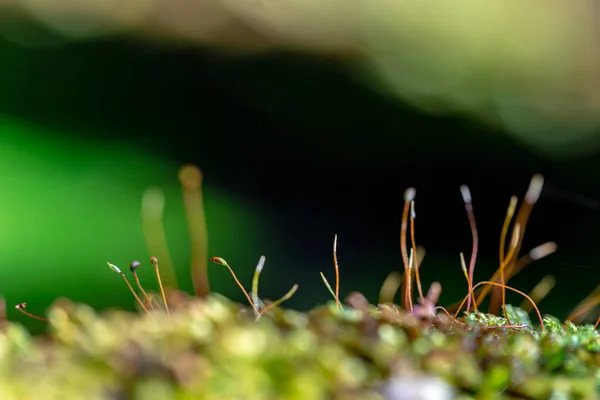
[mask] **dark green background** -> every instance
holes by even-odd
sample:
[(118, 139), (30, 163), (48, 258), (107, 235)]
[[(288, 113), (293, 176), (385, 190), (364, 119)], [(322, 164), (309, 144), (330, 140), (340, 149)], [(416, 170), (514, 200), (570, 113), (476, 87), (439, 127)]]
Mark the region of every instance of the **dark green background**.
[[(329, 299), (317, 273), (322, 270), (332, 279), (331, 245), (334, 233), (338, 234), (343, 293), (359, 289), (375, 302), (380, 284), (389, 272), (401, 266), (398, 241), (402, 194), (408, 185), (417, 187), (417, 241), (428, 249), (422, 272), (425, 281), (440, 280), (444, 287), (442, 303), (451, 303), (465, 294), (465, 284), (458, 261), (458, 252), (470, 253), (470, 232), (458, 188), (464, 182), (471, 187), (482, 241), (476, 278), (483, 281), (496, 269), (498, 236), (508, 199), (513, 194), (523, 196), (532, 173), (543, 172), (548, 184), (527, 231), (526, 249), (549, 240), (558, 241), (559, 253), (535, 264), (512, 283), (528, 291), (545, 273), (559, 277), (555, 290), (541, 305), (542, 311), (564, 315), (597, 284), (596, 238), (600, 231), (596, 200), (599, 196), (598, 157), (553, 161), (521, 147), (501, 133), (459, 118), (427, 116), (369, 90), (356, 79), (356, 70), (335, 60), (280, 54), (249, 58), (229, 58), (193, 49), (167, 49), (122, 42), (96, 42), (33, 50), (0, 41), (0, 182), (0, 291), (11, 305), (27, 300), (29, 310), (40, 315), (54, 298), (64, 296), (102, 308), (117, 306), (133, 308), (133, 301), (121, 279), (106, 267), (106, 260), (124, 267), (133, 259), (147, 260), (139, 215), (142, 191), (151, 184), (167, 190), (166, 228), (182, 287), (189, 291), (187, 234), (176, 174), (181, 163), (194, 162), (203, 168), (211, 254), (226, 258), (247, 286), (259, 255), (268, 256), (261, 284), (264, 297), (278, 297), (297, 281), (301, 288), (289, 305), (304, 308)], [(224, 268), (210, 265), (211, 288), (241, 301), (242, 296)], [(43, 325), (25, 319), (11, 308), (8, 315), (38, 329)], [(143, 281), (154, 287), (150, 269), (141, 271)]]

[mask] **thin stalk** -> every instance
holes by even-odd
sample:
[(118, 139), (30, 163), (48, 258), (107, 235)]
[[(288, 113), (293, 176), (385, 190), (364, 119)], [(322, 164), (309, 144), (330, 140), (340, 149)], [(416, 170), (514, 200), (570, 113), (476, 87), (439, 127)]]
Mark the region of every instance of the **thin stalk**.
[[(404, 269), (404, 277), (403, 284), (405, 287), (408, 281), (409, 267), (408, 251), (406, 241), (408, 220), (410, 204), (414, 199), (416, 194), (416, 189), (411, 187), (406, 190), (404, 194), (404, 206), (401, 223), (400, 238), (400, 246)], [(409, 295), (404, 287), (403, 294), (402, 305), (406, 310), (408, 307)]]
[[(466, 185), (462, 185), (460, 188), (461, 193), (467, 214), (472, 235), (472, 252), (470, 260), (469, 269), (469, 279), (472, 283), (474, 280), (474, 273), (475, 265), (478, 249), (478, 233), (477, 229), (473, 210), (471, 194), (469, 189)], [(467, 311), (469, 313), (473, 295), (471, 292), (467, 304)]]
[[(419, 273), (419, 265), (417, 253), (417, 248), (415, 240), (415, 221), (416, 215), (414, 205), (414, 201), (411, 201), (410, 220), (410, 232), (412, 249), (414, 257), (413, 256), (415, 274), (417, 287), (421, 304), (424, 304), (424, 299)], [(410, 294), (412, 298), (412, 291)]]
[(26, 306), (26, 303), (24, 302), (19, 304), (18, 303), (15, 307), (15, 309), (16, 309), (20, 312), (31, 318), (45, 322), (48, 322), (48, 319), (41, 317), (38, 316), (28, 312), (25, 310)]
[(163, 300), (164, 305), (167, 315), (171, 316), (170, 315), (170, 313), (167, 300), (162, 282), (160, 273), (159, 269), (159, 265), (158, 258), (156, 257), (151, 257), (150, 261), (155, 267), (155, 271), (157, 279)]

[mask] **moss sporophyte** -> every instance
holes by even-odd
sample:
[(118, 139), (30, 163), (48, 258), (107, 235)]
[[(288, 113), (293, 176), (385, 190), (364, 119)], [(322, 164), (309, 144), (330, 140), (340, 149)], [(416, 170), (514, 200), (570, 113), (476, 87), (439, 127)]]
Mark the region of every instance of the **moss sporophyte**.
[[(249, 294), (227, 261), (219, 256), (208, 259), (206, 226), (203, 211), (200, 169), (189, 165), (182, 168), (180, 176), (192, 246), (191, 268), (194, 296), (179, 292), (162, 226), (163, 193), (155, 187), (144, 194), (142, 210), (145, 233), (160, 293), (156, 295), (145, 290), (137, 273), (142, 264), (136, 260), (129, 265), (135, 288), (120, 267), (108, 262), (108, 267), (122, 278), (135, 299), (140, 312), (111, 311), (99, 314), (87, 305), (60, 300), (51, 306), (44, 317), (28, 313), (24, 302), (15, 308), (29, 317), (47, 321), (49, 334), (34, 338), (19, 324), (7, 321), (4, 308), (0, 306), (0, 399), (193, 399), (510, 399), (600, 399), (600, 323), (580, 325), (600, 303), (600, 285), (574, 309), (565, 322), (542, 314), (536, 306), (553, 287), (553, 277), (545, 276), (528, 295), (508, 285), (508, 281), (532, 262), (556, 252), (556, 243), (545, 243), (519, 257), (529, 216), (542, 191), (543, 176), (534, 176), (517, 213), (517, 197), (511, 197), (500, 237), (498, 269), (488, 281), (474, 282), (474, 273), (479, 241), (471, 194), (467, 186), (460, 187), (472, 236), (472, 250), (469, 260), (461, 253), (457, 259), (465, 279), (467, 292), (463, 300), (446, 308), (437, 304), (443, 286), (436, 281), (424, 292), (419, 271), (426, 251), (415, 243), (415, 188), (409, 188), (405, 193), (400, 232), (400, 248), (404, 267), (391, 272), (381, 287), (378, 303), (373, 305), (359, 292), (352, 292), (343, 302), (340, 298), (340, 270), (337, 254), (338, 236), (334, 236), (332, 253), (336, 284), (331, 285), (322, 271), (320, 276), (334, 300), (304, 313), (280, 307), (299, 290), (296, 284), (275, 302), (259, 298), (259, 278), (267, 262), (264, 255), (257, 261)], [(208, 291), (207, 261), (227, 268), (248, 301), (249, 308)], [(519, 308), (506, 304), (506, 290), (520, 294), (525, 299)], [(491, 294), (487, 312), (482, 311), (483, 301)], [(400, 302), (393, 301), (400, 291)]]

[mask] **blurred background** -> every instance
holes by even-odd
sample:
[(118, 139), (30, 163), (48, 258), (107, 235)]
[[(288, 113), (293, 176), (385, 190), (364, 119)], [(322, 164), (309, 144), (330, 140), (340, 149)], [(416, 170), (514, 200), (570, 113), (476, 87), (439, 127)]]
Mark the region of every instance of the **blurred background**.
[[(518, 1), (462, 1), (460, 5), (410, 0), (386, 4), (361, 1), (249, 1), (227, 0), (82, 1), (0, 0), (0, 294), (7, 299), (9, 316), (38, 331), (45, 326), (18, 313), (11, 306), (26, 300), (29, 311), (40, 315), (57, 297), (67, 297), (103, 309), (117, 307), (134, 308), (134, 300), (120, 277), (106, 267), (107, 260), (125, 269), (134, 258), (142, 261), (141, 278), (145, 286), (156, 289), (142, 230), (141, 203), (145, 189), (155, 185), (165, 190), (165, 229), (182, 290), (191, 291), (189, 276), (189, 241), (177, 172), (185, 162), (202, 167), (210, 255), (224, 257), (248, 287), (258, 257), (268, 256), (261, 280), (262, 297), (277, 298), (296, 282), (301, 286), (288, 305), (302, 310), (331, 299), (318, 274), (321, 270), (333, 281), (332, 240), (337, 233), (342, 295), (358, 289), (375, 303), (381, 283), (391, 271), (402, 269), (399, 240), (403, 193), (408, 186), (416, 186), (417, 242), (428, 250), (420, 272), (426, 288), (433, 280), (443, 283), (442, 304), (451, 304), (467, 293), (457, 254), (471, 255), (471, 233), (459, 190), (461, 183), (470, 186), (481, 239), (475, 280), (487, 280), (498, 266), (498, 239), (510, 195), (522, 199), (533, 173), (542, 173), (547, 181), (527, 230), (523, 252), (550, 240), (558, 243), (558, 252), (528, 267), (510, 283), (527, 292), (547, 274), (557, 277), (555, 289), (540, 304), (541, 311), (563, 317), (598, 284), (597, 238), (600, 233), (600, 157), (598, 153), (600, 112), (598, 32), (594, 2)], [(208, 266), (212, 290), (243, 302), (243, 297), (225, 268), (213, 264)], [(509, 294), (509, 300), (518, 305), (522, 300)]]

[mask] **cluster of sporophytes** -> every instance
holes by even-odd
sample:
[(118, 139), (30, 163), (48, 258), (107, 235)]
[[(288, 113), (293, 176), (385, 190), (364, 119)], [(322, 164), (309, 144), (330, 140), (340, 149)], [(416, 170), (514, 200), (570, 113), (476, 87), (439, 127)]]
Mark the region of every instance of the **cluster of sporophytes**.
[[(415, 189), (406, 190), (400, 235), (404, 272), (392, 272), (382, 285), (379, 301), (373, 305), (359, 292), (353, 292), (342, 302), (339, 296), (340, 279), (335, 236), (333, 247), (335, 286), (320, 274), (334, 300), (304, 313), (280, 307), (299, 289), (296, 284), (276, 302), (258, 297), (259, 278), (267, 259), (260, 257), (248, 293), (224, 258), (214, 257), (209, 260), (228, 269), (249, 302), (249, 307), (208, 292), (206, 230), (202, 208), (201, 173), (195, 166), (185, 166), (180, 173), (192, 245), (192, 277), (195, 293), (192, 297), (177, 290), (161, 223), (163, 196), (156, 188), (146, 193), (143, 204), (144, 226), (151, 252), (159, 256), (150, 258), (160, 289), (159, 295), (144, 290), (137, 273), (142, 263), (135, 261), (129, 266), (136, 287), (118, 266), (108, 263), (109, 268), (123, 278), (139, 306), (139, 313), (112, 311), (99, 314), (89, 306), (59, 299), (43, 317), (27, 313), (25, 302), (15, 306), (20, 312), (48, 322), (48, 335), (34, 338), (20, 325), (0, 318), (0, 399), (193, 399), (502, 399), (600, 399), (600, 332), (593, 325), (579, 325), (600, 302), (600, 287), (580, 303), (565, 322), (541, 314), (536, 305), (553, 287), (552, 277), (545, 277), (529, 295), (507, 285), (508, 280), (532, 262), (556, 251), (555, 243), (546, 243), (518, 258), (528, 217), (542, 189), (543, 177), (535, 175), (517, 213), (517, 198), (512, 196), (501, 234), (499, 270), (486, 282), (472, 281), (478, 247), (478, 238), (469, 188), (460, 187), (474, 240), (469, 264), (461, 253), (460, 263), (469, 292), (461, 302), (446, 308), (436, 304), (442, 288), (436, 281), (424, 293), (419, 273), (425, 250), (415, 245)], [(526, 299), (519, 308), (506, 304), (506, 290), (517, 292)], [(481, 311), (482, 302), (491, 293), (488, 312)], [(512, 222), (512, 236), (506, 240)], [(400, 293), (399, 305), (393, 300)]]

